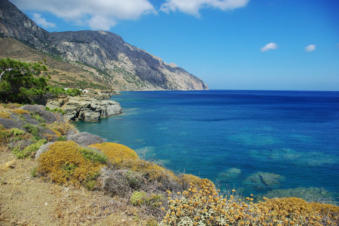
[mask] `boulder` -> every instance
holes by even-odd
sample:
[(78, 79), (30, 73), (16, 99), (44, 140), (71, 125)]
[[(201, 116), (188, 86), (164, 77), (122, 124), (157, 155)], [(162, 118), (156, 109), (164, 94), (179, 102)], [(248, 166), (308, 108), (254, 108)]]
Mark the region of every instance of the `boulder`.
[(55, 114), (51, 113), (53, 112), (46, 111), (45, 106), (39, 105), (26, 105), (21, 108), (28, 111), (35, 113), (39, 115), (44, 119), (46, 123), (52, 123), (58, 120)]
[(22, 123), (12, 120), (13, 119), (0, 118), (0, 123), (3, 127), (7, 129), (14, 128), (18, 128), (22, 129)]
[(272, 189), (278, 187), (279, 187), (281, 181), (285, 178), (277, 174), (265, 172), (256, 172), (248, 177), (244, 182), (246, 184), (258, 190), (263, 190)]
[(118, 102), (110, 100), (99, 100), (95, 98), (86, 96), (77, 96), (75, 97), (70, 97), (61, 99), (53, 100), (48, 101), (47, 106), (52, 109), (59, 108), (63, 110), (64, 114), (64, 118), (67, 120), (72, 120), (76, 121), (80, 120), (85, 121), (99, 121), (100, 119), (109, 117), (113, 115), (119, 115), (122, 111), (120, 104)]
[(45, 144), (41, 146), (40, 146), (39, 150), (36, 152), (35, 157), (36, 161), (40, 156), (41, 154), (49, 150), (49, 146), (55, 142), (49, 142)]
[(82, 132), (80, 133), (74, 134), (67, 137), (68, 140), (71, 140), (81, 145), (82, 146), (87, 146), (93, 144), (105, 142), (103, 141), (105, 140), (100, 137), (86, 132)]

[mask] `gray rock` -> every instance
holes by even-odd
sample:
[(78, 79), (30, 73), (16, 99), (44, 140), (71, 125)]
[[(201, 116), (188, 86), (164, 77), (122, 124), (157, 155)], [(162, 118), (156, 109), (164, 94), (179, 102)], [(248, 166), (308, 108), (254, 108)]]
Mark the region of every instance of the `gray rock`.
[(41, 154), (49, 150), (49, 146), (55, 142), (49, 142), (41, 146), (37, 152), (36, 152), (35, 157), (36, 161), (40, 156)]
[(218, 177), (218, 181), (223, 182), (231, 182), (240, 176), (241, 172), (241, 169), (235, 168), (230, 168), (226, 170), (220, 173), (219, 173)]
[(22, 123), (16, 121), (11, 119), (1, 118), (0, 119), (0, 123), (3, 127), (7, 129), (14, 128), (18, 128), (22, 129)]
[(280, 183), (285, 178), (277, 174), (264, 172), (258, 172), (249, 176), (244, 182), (246, 184), (258, 190), (263, 190), (272, 189), (278, 187), (279, 187)]
[(328, 203), (335, 204), (335, 194), (329, 192), (323, 188), (311, 187), (306, 188), (304, 187), (297, 187), (299, 188), (281, 189), (277, 189), (270, 191), (264, 195), (265, 197), (270, 198), (291, 197), (298, 197), (303, 199), (309, 202), (315, 202)]
[(95, 98), (86, 96), (79, 96), (75, 97), (70, 97), (66, 99), (58, 100), (52, 100), (48, 101), (47, 106), (53, 107), (57, 106), (65, 112), (64, 117), (67, 120), (72, 120), (76, 121), (80, 120), (85, 121), (99, 121), (100, 119), (110, 117), (110, 116), (120, 114), (122, 111), (120, 104), (118, 102), (110, 100), (99, 100)]
[(39, 105), (26, 105), (21, 108), (28, 111), (29, 111), (33, 113), (37, 113), (38, 114), (44, 119), (46, 123), (52, 123), (58, 120), (56, 116), (56, 115), (51, 112), (45, 110), (45, 106)]
[(29, 123), (35, 125), (39, 124), (40, 122), (35, 119), (32, 118), (31, 115), (27, 114), (23, 114), (22, 117), (25, 121), (27, 123)]
[(81, 145), (82, 146), (87, 146), (93, 144), (105, 142), (103, 141), (105, 140), (100, 137), (86, 132), (82, 132), (80, 133), (74, 134), (67, 137), (68, 140), (71, 140)]

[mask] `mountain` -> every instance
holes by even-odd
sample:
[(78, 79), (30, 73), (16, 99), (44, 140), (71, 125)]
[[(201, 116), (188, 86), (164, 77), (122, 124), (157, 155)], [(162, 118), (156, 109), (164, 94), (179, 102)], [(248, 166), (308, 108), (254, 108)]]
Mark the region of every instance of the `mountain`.
[(98, 80), (104, 81), (111, 88), (118, 90), (202, 90), (207, 89), (207, 85), (198, 78), (183, 69), (172, 64), (167, 64), (159, 58), (151, 55), (145, 51), (127, 43), (119, 36), (110, 32), (102, 31), (94, 31), (48, 32), (38, 26), (15, 6), (7, 0), (0, 0), (0, 37), (13, 38), (22, 42), (25, 44), (42, 52), (57, 57), (61, 57), (64, 61), (88, 71), (90, 68), (96, 76)]
[(49, 70), (49, 74), (51, 77), (50, 84), (73, 88), (92, 88), (96, 89), (107, 90), (111, 89), (103, 75), (98, 73), (95, 69), (87, 66), (75, 63), (72, 64), (64, 61), (60, 58), (53, 57), (49, 55), (38, 50), (32, 48), (26, 45), (19, 41), (12, 38), (0, 38), (0, 58), (5, 58), (7, 57), (15, 59), (26, 62), (42, 62), (47, 65)]

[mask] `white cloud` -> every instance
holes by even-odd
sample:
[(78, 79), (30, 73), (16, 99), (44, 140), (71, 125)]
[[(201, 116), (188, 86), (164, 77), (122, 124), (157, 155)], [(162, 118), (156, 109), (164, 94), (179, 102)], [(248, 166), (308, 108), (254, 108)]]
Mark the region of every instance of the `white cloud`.
[(199, 16), (199, 10), (203, 8), (214, 8), (219, 9), (224, 11), (238, 8), (246, 6), (249, 1), (250, 0), (166, 0), (166, 2), (162, 4), (160, 10), (165, 12), (168, 13), (172, 11), (181, 11), (185, 13), (197, 16)]
[(313, 44), (309, 44), (311, 45), (307, 45), (305, 48), (305, 51), (310, 52), (311, 52), (315, 51), (316, 47), (317, 46)]
[(48, 0), (50, 1), (42, 0), (10, 0), (22, 10), (35, 10), (43, 12), (48, 12), (53, 14), (56, 16), (75, 23), (79, 23), (90, 26), (93, 29), (102, 29), (106, 30), (115, 25), (120, 20), (127, 20), (136, 19), (145, 14), (150, 13), (156, 13), (156, 12), (152, 4), (147, 0)]
[(39, 25), (45, 28), (55, 27), (56, 25), (53, 23), (49, 22), (39, 14), (38, 13), (34, 13), (33, 16), (33, 20)]
[(261, 48), (261, 51), (264, 52), (271, 50), (274, 50), (278, 48), (278, 45), (276, 43), (272, 42), (269, 43), (265, 45), (265, 46)]

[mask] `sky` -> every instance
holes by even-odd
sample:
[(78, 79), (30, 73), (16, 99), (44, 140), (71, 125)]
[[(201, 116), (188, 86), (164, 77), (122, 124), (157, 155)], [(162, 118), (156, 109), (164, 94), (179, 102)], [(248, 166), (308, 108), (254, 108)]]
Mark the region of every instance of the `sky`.
[(166, 63), (174, 63), (200, 78), (207, 83), (210, 89), (265, 90), (339, 90), (339, 0), (72, 0), (10, 0), (38, 24), (48, 31), (106, 30), (118, 34), (127, 42), (163, 59)]

